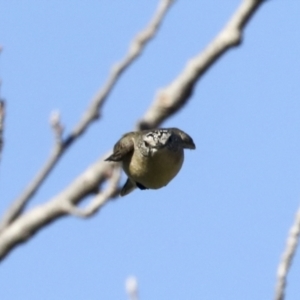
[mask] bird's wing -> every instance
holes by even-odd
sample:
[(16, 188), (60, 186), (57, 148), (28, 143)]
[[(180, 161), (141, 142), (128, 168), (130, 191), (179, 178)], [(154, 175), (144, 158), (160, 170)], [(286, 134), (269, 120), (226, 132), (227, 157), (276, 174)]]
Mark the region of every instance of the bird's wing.
[(193, 141), (193, 140), (188, 134), (181, 130), (177, 128), (171, 128), (172, 132), (179, 136), (183, 144), (183, 148), (190, 149), (195, 149), (196, 147)]
[(133, 181), (129, 178), (127, 178), (127, 180), (122, 189), (120, 193), (120, 196), (124, 196), (130, 193), (131, 192), (137, 187), (134, 181)]
[(122, 160), (125, 156), (131, 152), (133, 152), (134, 148), (133, 136), (134, 134), (135, 133), (131, 132), (126, 134), (115, 144), (113, 151), (113, 152), (114, 153), (104, 160), (107, 161), (116, 161), (114, 162), (122, 161)]

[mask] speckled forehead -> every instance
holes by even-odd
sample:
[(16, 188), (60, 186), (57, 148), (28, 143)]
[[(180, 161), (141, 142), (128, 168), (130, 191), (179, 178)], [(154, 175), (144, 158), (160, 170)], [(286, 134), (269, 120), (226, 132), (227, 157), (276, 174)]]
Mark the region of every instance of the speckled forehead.
[(154, 130), (150, 132), (145, 135), (146, 138), (152, 138), (156, 141), (161, 139), (171, 134), (167, 131), (169, 130), (160, 129), (162, 130)]

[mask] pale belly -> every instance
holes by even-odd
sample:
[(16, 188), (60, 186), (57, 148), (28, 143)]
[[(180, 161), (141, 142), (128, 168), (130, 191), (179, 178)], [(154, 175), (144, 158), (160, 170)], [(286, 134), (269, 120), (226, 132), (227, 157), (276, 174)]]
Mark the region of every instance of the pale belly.
[(129, 159), (123, 161), (123, 168), (128, 177), (137, 182), (141, 184), (147, 188), (154, 189), (158, 189), (167, 185), (177, 174), (180, 170), (182, 166), (184, 158), (184, 154), (183, 149), (181, 151), (177, 152), (164, 151), (164, 152), (157, 154), (152, 157), (143, 157), (136, 155), (133, 156)]

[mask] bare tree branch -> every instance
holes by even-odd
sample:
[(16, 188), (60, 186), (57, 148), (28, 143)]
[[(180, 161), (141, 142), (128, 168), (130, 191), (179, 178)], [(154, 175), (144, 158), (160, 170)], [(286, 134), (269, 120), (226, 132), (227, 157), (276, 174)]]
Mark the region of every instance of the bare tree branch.
[(174, 0), (162, 0), (159, 4), (158, 8), (153, 18), (143, 31), (140, 32), (134, 39), (131, 44), (128, 52), (124, 59), (119, 63), (112, 68), (111, 73), (105, 85), (101, 88), (92, 101), (90, 106), (83, 116), (81, 121), (76, 127), (70, 137), (71, 140), (81, 134), (87, 127), (91, 121), (99, 117), (99, 108), (100, 108), (119, 77), (128, 66), (130, 64), (141, 54), (147, 42), (152, 39), (157, 32), (161, 24), (163, 19)]
[(264, 1), (262, 0), (244, 0), (241, 4), (228, 23), (218, 35), (207, 47), (204, 51), (189, 61), (185, 68), (171, 84), (165, 88), (159, 91), (153, 103), (142, 118), (137, 125), (137, 129), (145, 129), (154, 128), (158, 126), (169, 117), (174, 114), (184, 106), (190, 98), (191, 95), (196, 84), (208, 68), (223, 54), (229, 49), (238, 45), (241, 43), (243, 31), (248, 22), (258, 8)]
[[(32, 196), (61, 155), (64, 150), (85, 130), (92, 121), (98, 117), (99, 111), (116, 80), (127, 66), (140, 52), (145, 42), (153, 36), (165, 13), (172, 1), (162, 1), (159, 10), (147, 30), (137, 37), (131, 47), (128, 55), (120, 64), (115, 67), (103, 89), (94, 98), (90, 107), (84, 115), (81, 121), (70, 136), (65, 140), (62, 147), (56, 147), (48, 162), (32, 185), (26, 195), (22, 196), (19, 207), (10, 211), (0, 234), (0, 259), (4, 258), (16, 245), (25, 241), (47, 224), (67, 214), (73, 214), (85, 217), (93, 214), (108, 201), (110, 196), (114, 196), (118, 176), (113, 177), (115, 165), (100, 160), (92, 165), (67, 188), (48, 202), (29, 211), (20, 216), (12, 222), (14, 218), (18, 215), (28, 199)], [(247, 22), (262, 2), (262, 0), (244, 0), (228, 24), (212, 43), (206, 48), (202, 54), (191, 60), (181, 74), (169, 86), (159, 93), (155, 101), (138, 124), (138, 128), (149, 128), (158, 126), (164, 120), (179, 110), (188, 100), (197, 81), (210, 65), (214, 63), (218, 57), (231, 47), (240, 43), (242, 32)], [(104, 191), (104, 196), (99, 194), (84, 211), (73, 207), (89, 195), (94, 194), (97, 189), (106, 180), (112, 180), (110, 187)]]
[(67, 149), (88, 127), (91, 123), (99, 118), (101, 109), (108, 95), (125, 69), (141, 54), (147, 44), (157, 32), (163, 20), (163, 19), (174, 0), (161, 0), (153, 18), (143, 31), (140, 32), (133, 40), (125, 57), (112, 68), (107, 81), (92, 100), (89, 108), (85, 112), (81, 120), (71, 133), (65, 140), (55, 144), (50, 156), (43, 167), (21, 195), (15, 200), (2, 219), (0, 225), (0, 232), (20, 214), (28, 201), (32, 198), (61, 157)]
[(280, 262), (278, 267), (277, 274), (277, 280), (275, 294), (275, 300), (282, 300), (284, 299), (286, 283), (287, 282), (286, 278), (296, 251), (299, 239), (300, 231), (300, 208), (299, 208), (295, 218), (294, 224), (292, 226), (289, 233), (286, 244), (286, 247), (284, 251)]
[(106, 156), (101, 158), (91, 166), (76, 179), (64, 190), (44, 204), (40, 205), (21, 215), (16, 219), (0, 233), (0, 261), (8, 254), (11, 249), (20, 243), (25, 241), (35, 234), (39, 229), (63, 216), (68, 215), (71, 207), (77, 204), (88, 196), (95, 194), (104, 182), (111, 179), (113, 180), (103, 194), (99, 193), (96, 197), (96, 201), (99, 206), (94, 205), (91, 214), (95, 212), (102, 205), (108, 201), (109, 197), (116, 196), (118, 189), (118, 182), (119, 178), (118, 171), (114, 170), (115, 164), (108, 163), (103, 160)]

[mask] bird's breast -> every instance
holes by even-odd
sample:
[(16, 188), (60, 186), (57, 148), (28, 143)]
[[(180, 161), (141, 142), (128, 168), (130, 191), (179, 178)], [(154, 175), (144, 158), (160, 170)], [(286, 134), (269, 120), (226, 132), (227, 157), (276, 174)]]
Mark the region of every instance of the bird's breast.
[(182, 166), (184, 158), (184, 153), (182, 148), (177, 151), (171, 151), (166, 148), (158, 151), (152, 156), (143, 156), (139, 151), (134, 151), (133, 155), (124, 159), (123, 162), (123, 168), (128, 177), (150, 189), (157, 189), (167, 185), (177, 174), (180, 170)]

